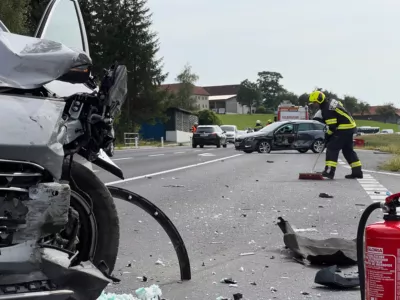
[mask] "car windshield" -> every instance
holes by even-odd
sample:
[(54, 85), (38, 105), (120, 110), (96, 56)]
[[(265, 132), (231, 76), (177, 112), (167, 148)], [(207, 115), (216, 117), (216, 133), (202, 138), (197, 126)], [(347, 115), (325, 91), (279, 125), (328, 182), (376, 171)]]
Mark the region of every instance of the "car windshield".
[(267, 126), (266, 126), (259, 131), (260, 132), (268, 132), (273, 131), (279, 127), (286, 123), (287, 122), (275, 122), (271, 124)]
[(235, 131), (235, 127), (233, 126), (228, 126), (224, 125), (226, 126), (221, 126), (221, 128), (222, 130), (227, 132), (230, 131)]
[(211, 133), (215, 131), (215, 128), (213, 127), (198, 127), (196, 131), (197, 132), (207, 133)]

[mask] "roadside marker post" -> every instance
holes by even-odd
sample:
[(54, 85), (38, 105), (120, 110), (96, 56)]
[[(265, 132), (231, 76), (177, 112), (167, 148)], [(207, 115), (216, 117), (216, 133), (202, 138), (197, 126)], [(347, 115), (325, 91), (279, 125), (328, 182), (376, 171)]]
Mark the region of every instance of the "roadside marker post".
[(161, 148), (165, 147), (164, 146), (164, 139), (165, 138), (161, 137)]

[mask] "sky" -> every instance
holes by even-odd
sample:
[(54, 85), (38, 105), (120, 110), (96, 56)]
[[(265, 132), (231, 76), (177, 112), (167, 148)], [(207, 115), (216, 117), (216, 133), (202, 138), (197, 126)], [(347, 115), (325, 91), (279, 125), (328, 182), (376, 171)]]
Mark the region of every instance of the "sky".
[(400, 87), (400, 0), (196, 0), (148, 0), (148, 5), (153, 15), (153, 30), (158, 33), (160, 48), (158, 55), (164, 59), (164, 70), (170, 74), (165, 83), (172, 83), (187, 62), (199, 77), (198, 86), (238, 84), (245, 79), (256, 80), (258, 71), (272, 71), (281, 73), (283, 77), (282, 83), (287, 90), (300, 94), (311, 91), (316, 87), (336, 92), (339, 96), (350, 95), (374, 105), (391, 102), (400, 108), (400, 95), (396, 86)]

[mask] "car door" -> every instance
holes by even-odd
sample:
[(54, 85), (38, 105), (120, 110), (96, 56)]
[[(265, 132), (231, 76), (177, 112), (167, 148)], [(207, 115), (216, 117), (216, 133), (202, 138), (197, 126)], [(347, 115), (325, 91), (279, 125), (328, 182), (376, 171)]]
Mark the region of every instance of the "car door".
[(314, 129), (311, 123), (299, 123), (297, 127), (297, 131), (296, 140), (294, 144), (295, 149), (296, 148), (310, 148), (314, 140), (314, 135), (313, 133)]
[(294, 143), (296, 135), (295, 131), (296, 129), (295, 124), (291, 123), (290, 124), (286, 124), (278, 128), (274, 133), (274, 143), (276, 147), (282, 149), (291, 148), (293, 143)]
[[(70, 48), (83, 51), (88, 55), (90, 55), (88, 40), (80, 8), (77, 0), (51, 0), (48, 5), (40, 22), (34, 37), (59, 42)], [(83, 84), (74, 84), (58, 81), (53, 81), (45, 85), (45, 86), (50, 92), (61, 97), (66, 97), (79, 92), (91, 92), (93, 91)]]

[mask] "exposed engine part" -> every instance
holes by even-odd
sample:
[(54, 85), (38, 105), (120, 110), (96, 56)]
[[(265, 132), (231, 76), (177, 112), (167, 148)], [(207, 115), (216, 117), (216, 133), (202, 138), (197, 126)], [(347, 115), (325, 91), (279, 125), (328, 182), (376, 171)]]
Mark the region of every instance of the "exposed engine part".
[(5, 247), (29, 241), (35, 242), (44, 236), (60, 232), (68, 222), (68, 217), (70, 202), (70, 196), (71, 192), (68, 184), (57, 183), (53, 182), (40, 182), (52, 180), (48, 177), (44, 169), (34, 163), (6, 160), (0, 160), (0, 247)]

